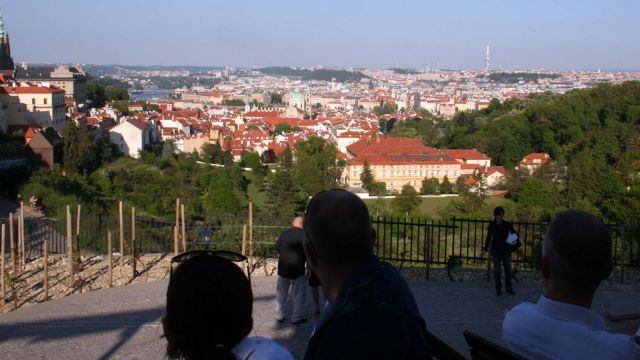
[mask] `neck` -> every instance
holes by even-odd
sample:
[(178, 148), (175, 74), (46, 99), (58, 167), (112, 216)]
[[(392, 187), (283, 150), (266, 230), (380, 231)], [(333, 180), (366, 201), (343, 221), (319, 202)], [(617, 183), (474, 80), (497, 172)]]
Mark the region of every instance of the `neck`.
[(340, 292), (356, 269), (355, 267), (338, 267), (330, 265), (325, 265), (315, 271), (316, 274), (320, 280), (322, 285), (322, 289), (325, 297), (331, 304), (335, 304)]
[(582, 295), (578, 295), (570, 294), (565, 291), (560, 290), (554, 286), (549, 286), (547, 290), (546, 297), (550, 299), (555, 301), (578, 306), (586, 308), (590, 310), (592, 305), (594, 294), (593, 292), (586, 293)]

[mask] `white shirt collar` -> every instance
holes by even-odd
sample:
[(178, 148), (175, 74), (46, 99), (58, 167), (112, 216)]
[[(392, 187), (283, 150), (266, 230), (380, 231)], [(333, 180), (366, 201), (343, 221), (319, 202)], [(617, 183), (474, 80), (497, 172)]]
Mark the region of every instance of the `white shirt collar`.
[(560, 302), (550, 299), (543, 295), (541, 295), (536, 305), (536, 310), (541, 313), (547, 316), (558, 320), (567, 321), (578, 323), (583, 325), (590, 329), (600, 331), (605, 331), (605, 321), (601, 316), (590, 309), (575, 305)]

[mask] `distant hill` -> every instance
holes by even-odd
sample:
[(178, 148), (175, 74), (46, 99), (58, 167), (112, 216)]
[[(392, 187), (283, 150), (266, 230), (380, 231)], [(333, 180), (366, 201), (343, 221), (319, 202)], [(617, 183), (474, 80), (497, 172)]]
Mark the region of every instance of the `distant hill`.
[[(513, 73), (501, 72), (503, 73), (493, 73), (488, 75), (488, 79), (495, 82), (502, 83), (510, 84), (517, 83), (521, 81), (530, 82), (534, 82), (544, 78), (555, 79), (561, 76), (558, 74), (526, 73), (524, 72)], [(487, 77), (486, 75), (482, 75), (479, 77)]]
[(259, 69), (257, 70), (266, 75), (292, 77), (299, 78), (303, 80), (308, 80), (331, 81), (332, 78), (335, 78), (337, 82), (358, 82), (364, 78), (368, 78), (367, 76), (358, 71), (337, 70), (325, 69), (317, 69), (313, 70), (307, 69), (296, 69), (288, 67), (268, 67)]
[(408, 68), (391, 68), (387, 70), (390, 70), (396, 73), (396, 74), (407, 75), (411, 75), (420, 73), (417, 70)]

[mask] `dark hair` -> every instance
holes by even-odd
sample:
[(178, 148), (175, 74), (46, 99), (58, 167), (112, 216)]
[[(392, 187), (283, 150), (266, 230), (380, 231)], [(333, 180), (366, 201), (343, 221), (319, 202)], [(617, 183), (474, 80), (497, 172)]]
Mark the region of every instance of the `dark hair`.
[(346, 265), (355, 263), (373, 253), (373, 239), (374, 235), (370, 217), (366, 204), (357, 196), (340, 188), (316, 194), (309, 202), (304, 219), (305, 238), (317, 252), (318, 256), (324, 263), (337, 265), (341, 264)]
[(551, 276), (570, 292), (580, 294), (595, 291), (600, 282), (608, 277), (611, 271), (611, 232), (598, 218), (586, 212), (579, 210), (565, 210), (555, 216), (549, 226), (544, 239), (543, 250), (544, 255), (549, 259)]
[(167, 343), (167, 354), (168, 358), (203, 359), (236, 359), (230, 350), (251, 332), (253, 326), (252, 311), (253, 297), (249, 281), (240, 268), (228, 260), (209, 255), (200, 255), (181, 262), (171, 277), (167, 292), (166, 315), (163, 321)]
[(494, 216), (500, 215), (504, 215), (505, 213), (505, 211), (503, 207), (499, 206), (497, 206), (494, 210), (493, 212)]

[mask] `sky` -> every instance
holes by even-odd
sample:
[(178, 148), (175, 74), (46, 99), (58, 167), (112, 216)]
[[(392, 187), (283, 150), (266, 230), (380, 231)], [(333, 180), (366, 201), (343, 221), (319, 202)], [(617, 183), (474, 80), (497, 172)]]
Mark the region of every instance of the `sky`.
[(6, 31), (10, 34), (13, 58), (17, 62), (77, 63), (85, 64), (241, 66), (308, 66), (381, 68), (438, 66), (443, 69), (484, 69), (486, 45), (490, 46), (490, 68), (527, 69), (640, 70), (640, 0), (438, 0), (297, 0), (6, 0), (0, 2)]

